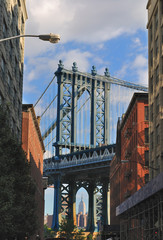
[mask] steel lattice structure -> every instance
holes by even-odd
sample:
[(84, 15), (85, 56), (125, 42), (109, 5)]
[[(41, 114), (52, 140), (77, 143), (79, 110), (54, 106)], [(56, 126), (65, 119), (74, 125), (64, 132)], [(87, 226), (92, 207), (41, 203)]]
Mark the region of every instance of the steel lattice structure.
[[(110, 85), (114, 84), (137, 90), (145, 91), (149, 90), (142, 86), (124, 81), (111, 77), (107, 68), (105, 70), (104, 76), (98, 75), (94, 66), (93, 65), (91, 74), (79, 72), (76, 63), (73, 63), (72, 71), (64, 68), (62, 61), (60, 61), (55, 75), (57, 78), (58, 91), (57, 96), (57, 119), (53, 121), (43, 135), (44, 140), (56, 127), (56, 141), (52, 143), (55, 148), (55, 157), (49, 158), (44, 160), (44, 176), (48, 176), (51, 183), (54, 184), (54, 210), (52, 227), (58, 230), (61, 215), (65, 214), (76, 222), (75, 204), (76, 202), (76, 194), (79, 188), (83, 187), (87, 190), (89, 197), (89, 204), (87, 230), (90, 231), (95, 231), (95, 225), (97, 218), (101, 219), (102, 224), (108, 225), (108, 211), (109, 173), (110, 163), (115, 153), (115, 145), (109, 145), (109, 118), (110, 96)], [(85, 91), (88, 92), (90, 104), (90, 139), (89, 144), (83, 146), (77, 142), (77, 115), (80, 110), (77, 106), (78, 102)], [(94, 201), (94, 197), (97, 192), (101, 194), (100, 198)], [(64, 150), (65, 148), (69, 149), (69, 154), (64, 155)], [(45, 113), (51, 104), (50, 103), (44, 111)], [(89, 100), (86, 98), (85, 103)], [(54, 101), (55, 97), (51, 100)]]
[(58, 95), (57, 118), (57, 130), (55, 148), (56, 146), (56, 156), (61, 155), (63, 146), (71, 149), (71, 151), (75, 151), (77, 147), (78, 148), (76, 136), (77, 126), (76, 128), (77, 114), (77, 102), (84, 92), (85, 91), (89, 92), (90, 98), (91, 109), (90, 132), (90, 146), (94, 147), (101, 144), (109, 144), (109, 121), (106, 120), (109, 118), (109, 92), (110, 84), (107, 82), (101, 82), (96, 75), (95, 66), (92, 70), (92, 75), (87, 76), (77, 71), (76, 63), (73, 64), (72, 72), (63, 68), (62, 62), (60, 61), (58, 69), (56, 73), (58, 86)]

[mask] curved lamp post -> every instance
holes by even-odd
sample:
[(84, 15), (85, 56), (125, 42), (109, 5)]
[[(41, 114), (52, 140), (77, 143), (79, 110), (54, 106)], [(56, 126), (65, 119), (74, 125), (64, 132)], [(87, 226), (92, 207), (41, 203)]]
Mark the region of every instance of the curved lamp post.
[(131, 161), (127, 160), (121, 160), (121, 163), (129, 163), (130, 162), (139, 163), (139, 164), (148, 168), (150, 168), (154, 170), (158, 170), (158, 168), (154, 168), (150, 166), (146, 166), (145, 164), (132, 160)]
[(60, 35), (51, 33), (50, 34), (36, 35), (19, 35), (6, 38), (2, 39), (0, 39), (0, 42), (2, 42), (13, 39), (24, 37), (36, 37), (44, 41), (48, 41), (52, 43), (58, 43), (60, 40)]

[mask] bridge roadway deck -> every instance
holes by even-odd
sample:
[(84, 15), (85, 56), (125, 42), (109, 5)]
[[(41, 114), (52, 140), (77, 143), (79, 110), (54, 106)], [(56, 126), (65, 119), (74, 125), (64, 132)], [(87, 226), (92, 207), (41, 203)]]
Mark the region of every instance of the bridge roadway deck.
[(70, 180), (74, 179), (74, 181), (86, 181), (93, 180), (96, 182), (100, 181), (100, 180), (105, 178), (109, 178), (110, 167), (110, 163), (115, 154), (115, 144), (111, 144), (113, 145), (108, 145), (89, 149), (82, 151), (78, 151), (70, 154), (62, 155), (56, 158), (55, 157), (46, 159), (44, 161), (44, 176), (49, 177), (49, 181), (51, 177), (55, 177), (59, 175), (61, 178), (62, 182), (66, 182)]

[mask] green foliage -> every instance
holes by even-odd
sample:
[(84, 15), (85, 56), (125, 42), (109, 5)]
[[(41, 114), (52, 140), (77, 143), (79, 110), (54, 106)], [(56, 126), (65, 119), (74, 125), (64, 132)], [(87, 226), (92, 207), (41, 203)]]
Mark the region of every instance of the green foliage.
[(93, 239), (93, 235), (91, 233), (87, 236), (87, 240), (92, 240)]
[(75, 232), (75, 234), (74, 239), (79, 240), (85, 240), (84, 232), (83, 229), (79, 229), (81, 230)]
[(66, 219), (62, 219), (59, 230), (59, 234), (61, 238), (65, 238), (67, 240), (75, 239), (78, 240), (84, 240), (85, 238), (83, 229), (82, 229), (78, 231), (77, 227), (74, 224), (73, 220), (71, 220), (67, 218)]
[(74, 231), (76, 230), (76, 226), (74, 224), (73, 220), (68, 219), (66, 218), (67, 219), (62, 219), (59, 229), (60, 230), (59, 233), (60, 237), (62, 237), (68, 240), (69, 240), (73, 239), (74, 235)]
[(47, 225), (44, 225), (44, 238), (54, 237), (55, 233), (52, 229), (47, 227)]
[(8, 121), (5, 113), (4, 113), (0, 107), (0, 240), (7, 239), (17, 237), (17, 239), (24, 239), (25, 235), (29, 236), (33, 235), (35, 231), (37, 226), (36, 221), (36, 217), (35, 210), (36, 212), (35, 197), (35, 185), (30, 175), (30, 166), (26, 158), (26, 156), (21, 146), (11, 134), (8, 125)]

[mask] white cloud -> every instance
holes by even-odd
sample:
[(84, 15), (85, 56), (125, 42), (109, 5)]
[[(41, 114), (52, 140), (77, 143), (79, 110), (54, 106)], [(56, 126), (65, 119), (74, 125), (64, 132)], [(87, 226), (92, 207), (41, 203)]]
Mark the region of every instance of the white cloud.
[[(97, 68), (98, 74), (103, 74), (104, 70), (101, 66), (111, 65), (108, 60), (105, 64), (103, 56), (95, 55), (97, 50), (104, 49), (106, 40), (107, 41), (123, 34), (130, 34), (134, 33), (139, 29), (145, 29), (146, 21), (146, 0), (115, 0), (84, 0), (80, 1), (70, 0), (27, 0), (28, 19), (26, 23), (26, 33), (36, 34), (40, 34), (53, 32), (61, 34), (61, 40), (59, 44), (52, 44), (35, 39), (26, 39), (25, 50), (26, 64), (24, 82), (24, 93), (31, 92), (36, 93), (38, 88), (34, 86), (34, 80), (39, 79), (46, 81), (43, 77), (46, 75), (49, 81), (49, 76), (53, 77), (53, 73), (57, 69), (59, 59), (63, 59), (64, 68), (71, 69), (73, 61), (77, 61), (79, 71), (90, 72), (92, 65), (91, 63), (93, 59), (93, 64), (101, 65), (99, 70)], [(79, 45), (76, 49), (71, 50), (71, 43), (69, 46), (69, 50), (65, 49), (70, 42), (86, 43), (87, 45), (79, 49)], [(123, 66), (117, 77), (123, 78), (127, 74), (128, 62), (124, 62)], [(139, 60), (141, 60), (141, 64), (145, 65), (145, 60), (139, 56), (133, 64), (134, 69), (138, 71)], [(140, 47), (141, 43), (138, 37), (134, 39), (135, 46)], [(139, 71), (139, 75), (143, 75), (143, 71)], [(109, 51), (107, 47), (105, 51)], [(93, 53), (90, 52), (94, 49)]]
[(72, 67), (72, 63), (76, 61), (77, 58), (77, 63), (80, 68), (80, 69), (77, 70), (82, 71), (86, 71), (88, 70), (90, 66), (89, 62), (89, 58), (92, 56), (90, 52), (87, 51), (83, 52), (79, 49), (75, 49), (73, 50), (62, 52), (59, 56), (59, 58), (63, 60), (64, 66), (66, 68), (71, 69)]
[(145, 28), (146, 18), (145, 10), (146, 4), (146, 0), (123, 0), (101, 0), (103, 1), (95, 0), (84, 0), (80, 1), (70, 0), (69, 1), (65, 0), (27, 0), (27, 7), (29, 18), (27, 25), (27, 31), (31, 33), (35, 32), (39, 33), (50, 32), (60, 33), (62, 38), (61, 39), (62, 42), (70, 41), (74, 40), (78, 41), (91, 42), (96, 42), (105, 41), (118, 36), (124, 33), (131, 33), (135, 32), (139, 28)]
[(143, 54), (139, 54), (133, 59), (135, 60), (128, 62), (130, 63), (124, 63), (121, 68), (116, 74), (116, 78), (117, 77), (121, 79), (125, 79), (125, 76), (130, 73), (132, 72), (132, 76), (134, 73), (134, 77), (135, 76), (133, 80), (138, 83), (141, 84), (147, 85), (148, 83), (148, 60)]
[(142, 84), (147, 86), (148, 84), (148, 69), (147, 68), (145, 69), (141, 69), (137, 71), (138, 77), (138, 83)]
[(137, 55), (133, 63), (133, 66), (131, 67), (136, 68), (142, 68), (147, 67), (148, 59), (147, 61), (147, 57), (146, 59), (142, 54), (138, 54), (140, 55)]
[(130, 67), (129, 63), (124, 63), (120, 70), (116, 73), (116, 77), (119, 78), (123, 79), (127, 73), (127, 71), (129, 68)]
[[(95, 0), (84, 0), (80, 1), (70, 0), (69, 1), (65, 0), (28, 0), (27, 3), (28, 19), (26, 23), (26, 32), (31, 33), (40, 34), (53, 32), (61, 34), (61, 44), (72, 41), (82, 42), (91, 44), (96, 43), (96, 47), (103, 47), (102, 42), (106, 41), (119, 36), (125, 33), (133, 33), (137, 31), (137, 29), (145, 29), (146, 19), (145, 7), (146, 5), (146, 0), (115, 0), (101, 0), (103, 1)], [(26, 40), (26, 56), (42, 53), (48, 48), (51, 48), (48, 43), (42, 43), (41, 41), (31, 40), (30, 41)], [(101, 43), (98, 46), (97, 43)]]
[(25, 80), (24, 91), (30, 91), (30, 84), (34, 84), (31, 82), (39, 78), (43, 81), (42, 77), (46, 72), (50, 72), (52, 75), (55, 70), (57, 70), (58, 64), (58, 59), (62, 59), (65, 68), (70, 69), (72, 68), (72, 63), (76, 61), (76, 58), (79, 67), (79, 71), (87, 71), (90, 67), (89, 58), (91, 57), (91, 53), (87, 51), (83, 52), (78, 49), (68, 51), (64, 51), (55, 56), (54, 58), (43, 55), (43, 56), (34, 56), (28, 60), (28, 69), (26, 66), (25, 71)]
[(133, 38), (133, 42), (135, 46), (135, 47), (139, 47), (142, 46), (141, 41), (138, 37), (134, 39)]

